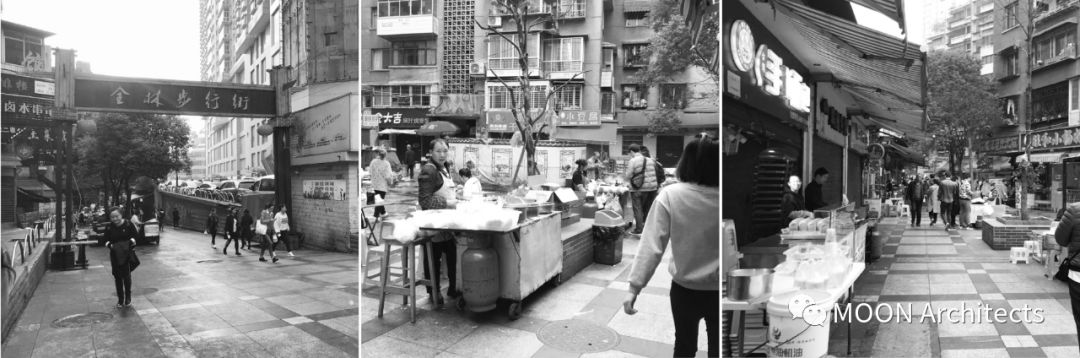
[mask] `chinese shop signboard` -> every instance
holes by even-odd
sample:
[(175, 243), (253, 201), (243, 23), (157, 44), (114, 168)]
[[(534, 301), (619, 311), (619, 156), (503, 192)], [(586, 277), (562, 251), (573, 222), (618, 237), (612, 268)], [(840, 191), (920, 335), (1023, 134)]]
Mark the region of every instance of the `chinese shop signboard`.
[(172, 81), (118, 78), (99, 76), (79, 76), (75, 82), (75, 105), (79, 110), (113, 112), (216, 116), (231, 117), (271, 117), (276, 114), (275, 93), (270, 86), (228, 85), (186, 81)]
[(726, 80), (725, 92), (729, 95), (780, 118), (789, 118), (805, 124), (812, 103), (810, 87), (804, 83), (801, 73), (806, 73), (801, 65), (762, 24), (757, 21), (750, 12), (737, 2), (732, 2), (731, 7), (725, 4), (723, 41), (725, 53), (725, 65), (729, 71)]
[[(488, 131), (491, 132), (514, 132), (518, 130), (515, 117), (511, 111), (506, 109), (491, 109), (486, 112)], [(543, 119), (539, 120), (535, 125), (535, 128), (539, 128), (546, 124), (550, 123), (551, 115), (545, 115)], [(539, 113), (539, 110), (534, 110), (534, 113)]]
[(600, 116), (598, 111), (587, 111), (567, 110), (565, 111), (560, 111), (557, 115), (557, 122), (558, 126), (601, 126)]
[(353, 119), (356, 101), (355, 95), (345, 95), (333, 100), (305, 109), (294, 114), (293, 130), (295, 143), (293, 150), (297, 157), (332, 153), (359, 149), (358, 139), (352, 133), (358, 132), (357, 123)]
[(1010, 136), (1008, 137), (983, 139), (976, 143), (975, 148), (977, 152), (986, 153), (1012, 153), (1021, 151), (1020, 144), (1020, 136)]
[(1035, 151), (1042, 150), (1048, 150), (1076, 147), (1080, 146), (1080, 127), (1069, 127), (1033, 133), (1028, 138), (1030, 141), (1031, 150)]
[(20, 120), (37, 121), (49, 119), (53, 116), (55, 87), (53, 81), (9, 74), (4, 73), (0, 79), (2, 83), (2, 95), (0, 101), (3, 107), (3, 116), (5, 120), (14, 121)]
[(373, 115), (379, 117), (378, 127), (382, 129), (418, 129), (429, 121), (427, 117), (428, 112), (428, 108), (405, 108), (399, 109), (388, 108), (384, 109), (371, 109), (375, 112)]

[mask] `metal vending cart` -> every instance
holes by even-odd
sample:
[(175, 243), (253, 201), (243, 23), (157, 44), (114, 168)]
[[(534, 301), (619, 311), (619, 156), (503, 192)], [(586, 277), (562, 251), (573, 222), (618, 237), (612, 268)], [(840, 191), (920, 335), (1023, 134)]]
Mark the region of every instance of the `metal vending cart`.
[[(498, 269), (498, 288), (499, 298), (511, 301), (508, 312), (510, 319), (519, 319), (522, 310), (521, 301), (562, 272), (561, 212), (552, 212), (532, 217), (506, 231), (470, 230), (420, 227), (424, 229), (450, 233), (454, 238), (457, 245), (458, 265), (458, 286), (463, 291), (471, 290), (469, 278), (464, 277), (466, 272), (484, 272), (491, 269)], [(493, 248), (497, 254), (498, 267), (483, 268), (467, 267), (470, 263), (465, 262), (462, 258), (470, 243), (474, 245), (479, 242), (483, 246), (478, 249)], [(491, 310), (486, 305), (479, 307), (470, 304), (464, 296), (456, 302), (460, 310), (468, 309), (479, 312)]]

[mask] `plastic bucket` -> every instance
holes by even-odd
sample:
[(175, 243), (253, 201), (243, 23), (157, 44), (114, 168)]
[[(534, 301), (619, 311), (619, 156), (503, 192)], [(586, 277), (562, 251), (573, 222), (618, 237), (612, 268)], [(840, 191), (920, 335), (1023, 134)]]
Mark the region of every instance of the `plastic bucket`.
[[(772, 297), (767, 305), (767, 313), (769, 318), (767, 351), (767, 357), (807, 357), (816, 358), (825, 356), (828, 352), (831, 317), (832, 302), (824, 302), (829, 296), (828, 292), (817, 290), (805, 290), (786, 293)], [(802, 317), (794, 318), (790, 308), (791, 301), (798, 295), (805, 295), (811, 297), (816, 304), (824, 307), (825, 322), (820, 326), (811, 325)]]

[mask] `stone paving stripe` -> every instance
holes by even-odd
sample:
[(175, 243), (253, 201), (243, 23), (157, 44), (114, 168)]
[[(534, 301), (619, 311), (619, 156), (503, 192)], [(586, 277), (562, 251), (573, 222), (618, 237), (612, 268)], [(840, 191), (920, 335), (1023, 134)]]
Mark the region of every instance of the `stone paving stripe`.
[[(410, 323), (410, 318), (408, 310), (398, 309), (391, 309), (387, 308), (384, 312), (383, 317), (370, 320), (361, 325), (361, 344), (381, 336), (401, 325)], [(424, 312), (418, 309), (418, 316)]]
[(302, 315), (287, 309), (280, 307), (264, 307), (259, 309), (263, 310), (266, 313), (272, 315), (277, 318), (282, 319), (290, 318), (300, 316)]
[(183, 304), (165, 307), (159, 308), (158, 309), (159, 312), (167, 312), (202, 307), (199, 303), (190, 303), (188, 304)]
[(979, 300), (980, 296), (977, 294), (935, 294), (931, 293), (931, 301), (958, 301)]
[(315, 321), (319, 321), (333, 319), (346, 316), (355, 315), (359, 315), (359, 307), (344, 309), (343, 310), (321, 313), (309, 315), (307, 317)]
[(348, 353), (352, 357), (359, 357), (360, 349), (360, 343), (356, 338), (345, 335), (323, 341), (328, 344), (341, 350)]
[(1006, 348), (1038, 348), (1037, 343), (1031, 335), (1003, 335), (1000, 337)]
[(199, 332), (194, 333), (189, 336), (205, 339), (208, 338), (212, 338), (225, 337), (241, 333), (240, 331), (233, 327), (217, 329)]
[(1003, 295), (999, 293), (980, 293), (980, 298), (985, 301), (991, 301), (989, 300), (1000, 301), (1005, 301), (1005, 299)]
[(1006, 350), (1010, 357), (1027, 357), (1036, 358), (1047, 357), (1047, 353), (1037, 346), (1032, 348), (1007, 348)]
[[(634, 354), (646, 357), (664, 357), (671, 356), (674, 346), (669, 344), (650, 341), (624, 335), (620, 337), (620, 344), (614, 349), (626, 353)], [(747, 350), (754, 348), (752, 347), (746, 347)], [(703, 355), (698, 356), (707, 356), (707, 354)]]
[(316, 322), (309, 322), (307, 323), (297, 324), (296, 327), (321, 340), (325, 341), (345, 335), (345, 334), (326, 325)]
[(566, 282), (573, 283), (577, 283), (595, 286), (600, 287), (607, 287), (612, 281), (600, 279), (592, 277), (588, 277), (583, 275), (576, 275), (570, 280)]
[(291, 325), (283, 320), (277, 319), (268, 321), (260, 322), (243, 325), (235, 327), (240, 333), (245, 333), (263, 330), (283, 327)]
[(1002, 339), (998, 336), (967, 336), (965, 337), (940, 337), (939, 339), (941, 347), (941, 350), (957, 350), (976, 349), (999, 348), (1005, 348)]
[(256, 296), (252, 296), (248, 295), (250, 296), (242, 296), (237, 298), (243, 301), (248, 301), (257, 299), (260, 298)]
[(917, 301), (930, 301), (930, 294), (918, 294), (916, 295), (879, 295), (879, 302), (894, 302)]
[(564, 351), (545, 345), (539, 349), (536, 353), (531, 356), (531, 358), (552, 358), (575, 357), (580, 357), (582, 353), (577, 353)]
[(999, 294), (1000, 290), (995, 283), (984, 283), (983, 282), (973, 283), (976, 289), (980, 294)]
[(1069, 292), (1032, 292), (1030, 293), (1003, 293), (1004, 297), (1009, 300), (1024, 299), (1046, 299), (1050, 298), (1055, 299), (1069, 299), (1070, 297)]
[(1023, 336), (1030, 336), (1030, 332), (1023, 323), (1016, 323), (1010, 322), (1004, 323), (998, 322), (994, 322), (995, 327), (1000, 335)]
[(1074, 348), (1078, 346), (1078, 342), (1077, 335), (1062, 334), (1060, 335), (1037, 335), (1033, 336), (1038, 345), (1042, 347), (1069, 346)]
[(967, 273), (963, 270), (937, 269), (926, 269), (924, 270), (888, 270), (888, 274), (950, 274)]

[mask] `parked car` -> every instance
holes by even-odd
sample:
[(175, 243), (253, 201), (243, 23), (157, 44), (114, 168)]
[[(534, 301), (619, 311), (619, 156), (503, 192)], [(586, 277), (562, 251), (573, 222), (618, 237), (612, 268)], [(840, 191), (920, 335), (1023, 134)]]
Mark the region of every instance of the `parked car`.
[(276, 190), (275, 175), (268, 175), (258, 178), (249, 188), (250, 190), (258, 192), (273, 192)]

